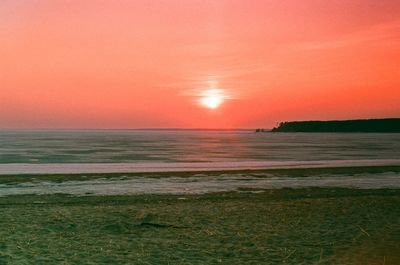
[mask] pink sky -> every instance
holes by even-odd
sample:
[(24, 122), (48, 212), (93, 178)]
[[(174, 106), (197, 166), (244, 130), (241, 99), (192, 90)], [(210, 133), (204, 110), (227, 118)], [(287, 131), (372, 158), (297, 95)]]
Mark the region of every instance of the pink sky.
[[(261, 1), (209, 0), (66, 1), (51, 0), (24, 1), (2, 0), (0, 6), (0, 128), (140, 128), (147, 127), (218, 128), (238, 128), (271, 127), (284, 120), (375, 118), (400, 116), (400, 4), (398, 0), (340, 0), (328, 1), (312, 0)], [(223, 95), (221, 104), (212, 109), (205, 107), (201, 99), (211, 89), (218, 89)]]

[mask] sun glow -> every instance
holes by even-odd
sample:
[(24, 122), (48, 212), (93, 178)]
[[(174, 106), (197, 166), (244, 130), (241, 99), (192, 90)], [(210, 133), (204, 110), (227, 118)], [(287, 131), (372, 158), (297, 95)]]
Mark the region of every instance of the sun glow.
[(210, 89), (206, 90), (201, 93), (201, 97), (199, 99), (199, 103), (203, 106), (210, 109), (215, 109), (219, 107), (224, 101), (227, 97), (222, 89), (213, 88), (215, 89)]

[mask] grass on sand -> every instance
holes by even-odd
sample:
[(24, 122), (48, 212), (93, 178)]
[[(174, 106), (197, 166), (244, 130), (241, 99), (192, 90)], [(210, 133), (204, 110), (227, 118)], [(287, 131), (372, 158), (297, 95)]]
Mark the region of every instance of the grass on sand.
[(387, 264), (400, 264), (400, 190), (313, 189), (286, 189), (251, 192), (247, 191), (198, 195), (153, 195), (73, 197), (62, 195), (10, 196), (0, 198), (0, 264)]

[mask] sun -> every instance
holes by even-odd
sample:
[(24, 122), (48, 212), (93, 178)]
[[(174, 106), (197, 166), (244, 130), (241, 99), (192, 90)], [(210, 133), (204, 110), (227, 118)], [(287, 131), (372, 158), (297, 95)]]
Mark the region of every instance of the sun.
[(200, 97), (199, 99), (199, 103), (204, 107), (211, 109), (217, 109), (224, 101), (226, 97), (223, 90), (221, 89), (215, 88), (213, 89), (209, 89), (202, 92)]

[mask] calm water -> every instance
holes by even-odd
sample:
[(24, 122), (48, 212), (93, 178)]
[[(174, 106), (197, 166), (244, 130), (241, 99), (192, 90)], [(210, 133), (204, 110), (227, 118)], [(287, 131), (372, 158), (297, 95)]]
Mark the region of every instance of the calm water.
[(45, 169), (60, 167), (60, 172), (67, 167), (71, 170), (86, 172), (85, 168), (91, 167), (96, 170), (104, 171), (104, 167), (116, 169), (120, 167), (128, 167), (150, 168), (161, 167), (160, 165), (169, 165), (174, 169), (184, 165), (192, 167), (245, 167), (245, 165), (254, 165), (259, 166), (304, 163), (308, 161), (324, 161), (329, 162), (361, 160), (368, 161), (381, 161), (391, 159), (400, 159), (400, 134), (330, 133), (255, 133), (251, 131), (197, 130), (95, 130), (84, 131), (0, 131), (0, 172), (6, 173), (22, 171), (26, 172), (35, 167), (45, 172), (52, 172)]
[(303, 133), (254, 133), (250, 131), (197, 131), (183, 130), (175, 131), (153, 130), (133, 130), (131, 131), (0, 131), (0, 163), (122, 163), (151, 161), (156, 162), (206, 162), (270, 160), (279, 161), (363, 159), (395, 159), (400, 158), (400, 134), (345, 134), (337, 133), (333, 134)]
[[(250, 131), (160, 130), (98, 131), (0, 131), (0, 174), (43, 173), (100, 173), (98, 179), (73, 181), (55, 182), (48, 181), (7, 184), (0, 184), (0, 196), (24, 194), (45, 194), (62, 193), (78, 195), (143, 194), (149, 193), (172, 194), (189, 194), (237, 190), (241, 188), (264, 189), (279, 188), (328, 187), (375, 188), (400, 188), (400, 173), (388, 172), (376, 174), (342, 175), (332, 175), (326, 174), (297, 178), (290, 176), (275, 176), (268, 173), (221, 173), (205, 172), (189, 177), (182, 177), (173, 173), (164, 178), (153, 178), (149, 175), (129, 177), (124, 176), (124, 172), (176, 171), (197, 170), (262, 168), (371, 165), (400, 165), (400, 134), (361, 134), (275, 133), (254, 133)], [(112, 179), (102, 177), (101, 173), (118, 172), (122, 174)]]

